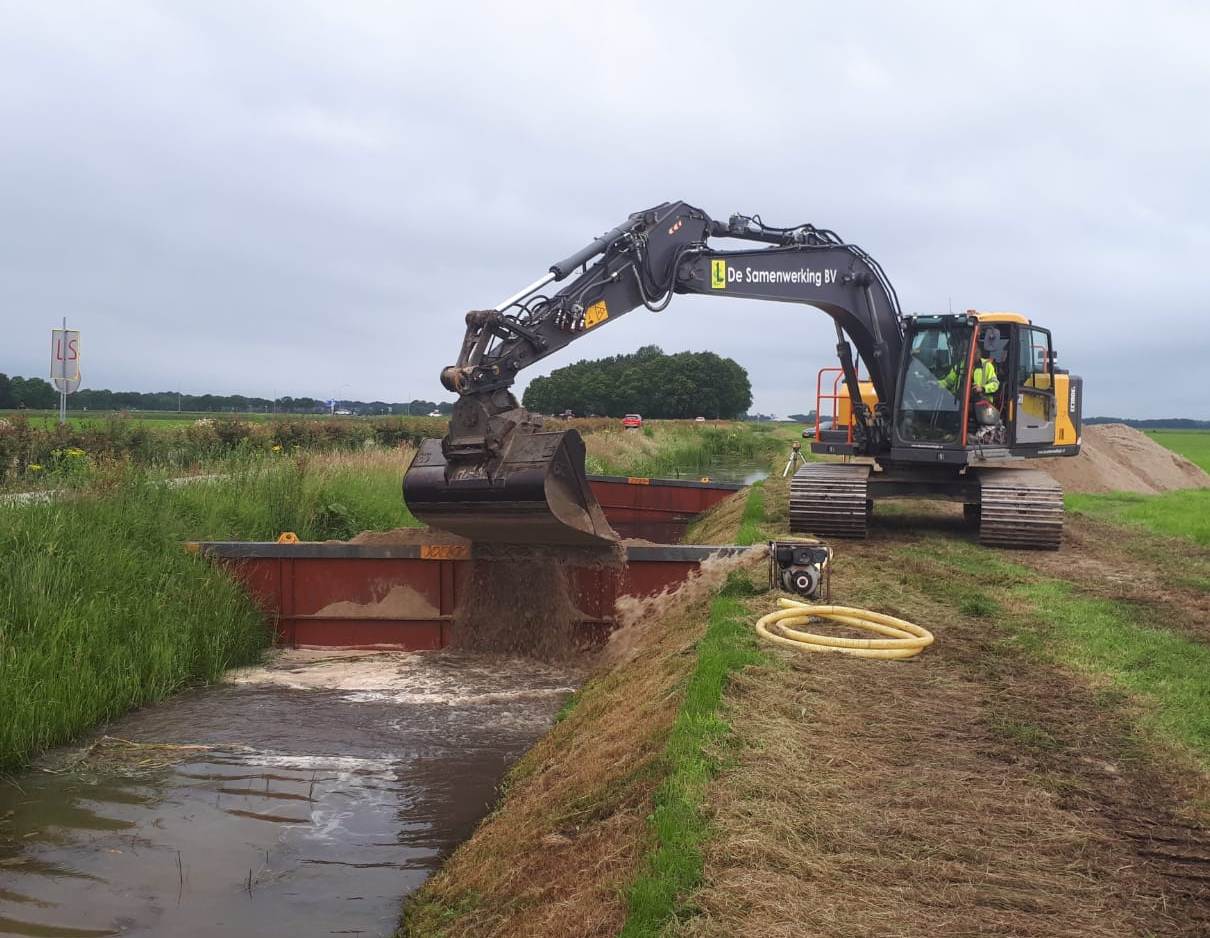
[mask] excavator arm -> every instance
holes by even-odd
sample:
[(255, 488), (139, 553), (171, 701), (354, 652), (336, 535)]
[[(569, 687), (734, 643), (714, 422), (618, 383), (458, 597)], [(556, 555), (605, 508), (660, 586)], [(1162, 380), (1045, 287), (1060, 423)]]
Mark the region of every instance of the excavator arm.
[[(405, 498), (414, 514), (432, 524), (478, 540), (555, 543), (598, 543), (614, 539), (584, 478), (584, 446), (576, 431), (545, 431), (539, 419), (522, 409), (509, 389), (521, 370), (640, 306), (659, 312), (679, 293), (798, 303), (821, 309), (835, 320), (840, 360), (858, 423), (861, 444), (871, 453), (885, 447), (903, 337), (896, 294), (879, 265), (857, 246), (843, 242), (834, 232), (809, 225), (775, 229), (752, 217), (734, 215), (724, 224), (683, 202), (670, 202), (633, 214), (623, 223), (548, 269), (548, 273), (491, 309), (467, 313), (465, 334), (457, 362), (441, 371), (443, 386), (459, 395), (445, 440), (426, 441), (404, 480)], [(880, 403), (870, 414), (860, 396), (850, 336), (872, 379)], [(714, 250), (708, 242), (711, 237), (758, 241), (767, 247), (734, 251)], [(549, 294), (543, 290), (565, 280), (567, 284)]]

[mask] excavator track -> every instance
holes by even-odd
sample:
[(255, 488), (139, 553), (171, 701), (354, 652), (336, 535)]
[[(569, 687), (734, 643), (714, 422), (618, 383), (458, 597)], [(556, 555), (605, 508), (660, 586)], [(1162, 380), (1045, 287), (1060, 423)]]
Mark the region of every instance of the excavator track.
[(863, 464), (812, 463), (800, 468), (792, 478), (790, 489), (790, 529), (792, 533), (854, 538), (865, 538), (867, 531), (868, 480), (872, 467)]
[(1022, 549), (1058, 550), (1061, 542), (1064, 506), (1061, 486), (1044, 471), (1006, 468), (986, 468), (977, 470), (980, 490), (979, 537), (981, 543), (988, 546)]

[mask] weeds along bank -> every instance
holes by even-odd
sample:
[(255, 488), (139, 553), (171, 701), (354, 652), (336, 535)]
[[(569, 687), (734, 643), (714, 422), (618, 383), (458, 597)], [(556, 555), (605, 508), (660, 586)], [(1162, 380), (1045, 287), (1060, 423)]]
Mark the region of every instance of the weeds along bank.
[(425, 437), (439, 437), (445, 434), (446, 420), (434, 418), (343, 419), (339, 418), (252, 420), (219, 417), (198, 419), (183, 425), (162, 426), (155, 421), (116, 417), (98, 421), (80, 420), (61, 426), (49, 420), (33, 420), (11, 415), (0, 418), (0, 483), (33, 484), (49, 479), (55, 484), (96, 474), (115, 464), (180, 470), (209, 465), (233, 456), (352, 451), (372, 446), (391, 448), (402, 445), (415, 446)]
[[(789, 447), (772, 425), (737, 422), (704, 425), (686, 421), (654, 421), (646, 423), (641, 430), (623, 430), (616, 420), (597, 428), (594, 421), (583, 421), (586, 426), (582, 428), (587, 454), (587, 468), (590, 473), (654, 477), (699, 476), (721, 461), (731, 460), (761, 463)], [(582, 421), (573, 421), (570, 425), (575, 426)]]
[[(327, 418), (252, 420), (225, 418), (202, 418), (184, 423), (116, 417), (98, 421), (76, 420), (62, 427), (49, 419), (31, 420), (12, 414), (0, 418), (0, 485), (23, 488), (70, 483), (88, 479), (125, 466), (168, 471), (182, 471), (213, 466), (233, 457), (353, 451), (418, 445), (422, 439), (443, 437), (447, 425), (444, 418), (405, 418), (355, 419)], [(722, 459), (759, 459), (786, 446), (768, 424), (650, 421), (642, 431), (623, 431), (616, 420), (600, 418), (566, 421), (550, 420), (552, 428), (577, 428), (586, 440), (589, 472), (658, 476), (696, 473)]]
[(289, 458), (255, 457), (228, 460), (222, 477), (173, 486), (131, 469), (66, 493), (52, 501), (0, 507), (0, 765), (0, 770), (15, 769), (44, 748), (63, 742), (132, 707), (161, 698), (193, 683), (215, 680), (226, 668), (254, 660), (269, 640), (259, 615), (241, 589), (218, 566), (185, 552), (181, 542), (191, 539), (266, 539), (290, 529), (307, 539), (345, 538), (364, 529), (389, 529), (414, 522), (399, 501), (399, 479), (412, 454), (409, 450)]

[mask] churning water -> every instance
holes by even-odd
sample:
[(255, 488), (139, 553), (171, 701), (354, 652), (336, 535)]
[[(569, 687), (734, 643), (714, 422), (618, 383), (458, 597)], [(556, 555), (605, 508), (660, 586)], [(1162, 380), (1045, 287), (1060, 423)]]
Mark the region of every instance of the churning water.
[(530, 661), (450, 652), (361, 654), (286, 652), (266, 667), (233, 672), (229, 684), (195, 691), (124, 717), (88, 750), (60, 750), (35, 771), (0, 784), (0, 935), (38, 936), (392, 935), (405, 895), (415, 890), (489, 809), (504, 771), (548, 726), (579, 675)]

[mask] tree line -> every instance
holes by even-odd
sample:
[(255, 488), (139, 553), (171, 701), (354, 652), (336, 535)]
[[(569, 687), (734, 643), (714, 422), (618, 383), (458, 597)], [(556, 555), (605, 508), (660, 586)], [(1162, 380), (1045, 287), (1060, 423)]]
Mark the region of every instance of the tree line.
[(683, 419), (701, 416), (713, 419), (736, 419), (744, 416), (752, 402), (751, 386), (746, 370), (735, 361), (710, 352), (682, 352), (666, 356), (658, 346), (644, 346), (632, 354), (580, 361), (533, 380), (523, 395), (523, 406), (540, 413), (558, 414), (569, 409), (577, 415), (621, 416), (627, 413), (639, 413), (652, 418)]
[[(82, 389), (70, 396), (69, 405), (72, 410), (105, 411), (137, 410), (142, 411), (178, 411), (220, 413), (274, 413), (303, 414), (328, 412), (332, 407), (323, 399), (285, 396), (274, 399), (244, 395), (184, 394), (173, 391), (147, 392)], [(0, 372), (0, 410), (22, 409), (43, 410), (58, 408), (59, 394), (48, 380), (34, 377), (8, 376)], [(339, 400), (335, 402), (335, 409), (359, 415), (426, 415), (435, 411), (447, 416), (452, 410), (452, 403), (416, 399), (409, 402)]]

